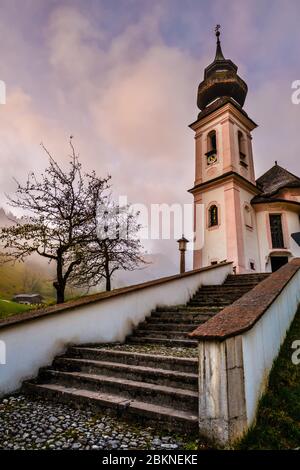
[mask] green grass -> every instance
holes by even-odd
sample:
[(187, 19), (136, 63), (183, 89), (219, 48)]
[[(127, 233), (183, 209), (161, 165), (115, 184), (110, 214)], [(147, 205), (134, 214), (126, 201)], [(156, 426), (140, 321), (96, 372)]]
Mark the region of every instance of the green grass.
[(32, 307), (33, 306), (19, 304), (15, 302), (0, 299), (0, 319), (3, 319), (19, 313), (22, 313), (31, 309)]
[(300, 447), (300, 365), (293, 365), (291, 358), (293, 353), (292, 344), (294, 340), (300, 340), (300, 311), (299, 309), (278, 357), (273, 366), (270, 376), (268, 389), (262, 398), (259, 405), (256, 425), (252, 427), (244, 438), (236, 445), (235, 449), (248, 450), (267, 450), (292, 449)]

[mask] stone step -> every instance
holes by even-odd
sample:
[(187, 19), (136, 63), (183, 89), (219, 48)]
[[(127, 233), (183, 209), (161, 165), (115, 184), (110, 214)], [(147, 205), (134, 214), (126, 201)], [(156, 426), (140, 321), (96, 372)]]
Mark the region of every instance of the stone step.
[(202, 319), (200, 320), (196, 320), (192, 322), (179, 323), (169, 322), (171, 323), (165, 322), (160, 321), (156, 318), (151, 321), (144, 322), (139, 325), (136, 331), (140, 329), (148, 331), (159, 330), (164, 331), (162, 330), (172, 331), (170, 330), (177, 331), (184, 331), (189, 332), (194, 330), (196, 326), (196, 325), (201, 324), (205, 322), (206, 321)]
[(227, 284), (217, 285), (219, 286), (212, 285), (202, 286), (197, 292), (203, 291), (212, 292), (235, 292), (241, 290), (239, 289), (245, 290), (247, 289), (247, 285), (241, 287), (241, 288), (237, 285), (234, 284), (230, 285), (232, 284), (225, 285)]
[(199, 293), (201, 294), (197, 294), (190, 300), (206, 303), (208, 302), (211, 303), (217, 302), (215, 303), (224, 302), (232, 302), (241, 297), (241, 293), (229, 294), (219, 294), (217, 293), (207, 294)]
[(138, 337), (143, 337), (154, 338), (152, 337), (163, 339), (188, 339), (188, 331), (166, 330), (160, 330), (162, 329), (154, 330), (146, 330), (139, 328), (138, 328), (134, 331), (133, 336)]
[(191, 298), (188, 303), (189, 307), (193, 301), (197, 300), (199, 303), (198, 307), (199, 306), (214, 307), (220, 307), (219, 303), (225, 303), (232, 302), (232, 298), (234, 298), (234, 296), (224, 295), (220, 295), (216, 294), (212, 295), (206, 295), (196, 294), (195, 296)]
[(230, 284), (240, 285), (242, 286), (246, 284), (257, 284), (265, 279), (270, 275), (268, 274), (266, 275), (232, 275), (228, 276), (223, 285), (224, 286), (226, 286)]
[(219, 297), (226, 297), (237, 296), (235, 295), (241, 296), (245, 294), (251, 290), (251, 288), (243, 288), (239, 287), (238, 289), (222, 290), (217, 291), (217, 290), (198, 290), (192, 298), (199, 296), (208, 297), (214, 296)]
[(210, 301), (209, 299), (205, 300), (196, 300), (192, 299), (188, 304), (190, 306), (206, 306), (208, 307), (213, 306), (225, 308), (224, 307), (231, 304), (233, 302), (230, 300), (224, 300), (220, 301), (214, 300)]
[(151, 312), (151, 315), (157, 315), (165, 313), (178, 313), (182, 314), (189, 313), (198, 313), (196, 314), (204, 313), (208, 313), (217, 311), (221, 310), (217, 307), (213, 307), (213, 306), (208, 307), (204, 306), (196, 307), (191, 307), (187, 305), (178, 307), (167, 306), (161, 307), (157, 307), (157, 309)]
[(235, 278), (236, 279), (242, 279), (249, 278), (253, 279), (258, 278), (264, 278), (269, 277), (271, 273), (267, 273), (262, 272), (258, 273), (254, 273), (236, 274), (231, 274), (227, 276), (227, 279)]
[(208, 297), (198, 297), (191, 299), (190, 304), (191, 305), (197, 304), (198, 305), (208, 305), (206, 306), (212, 305), (216, 306), (221, 307), (224, 305), (228, 305), (233, 303), (241, 297), (242, 296), (235, 296), (235, 297), (224, 299), (226, 298)]
[(194, 358), (185, 358), (170, 356), (165, 356), (158, 354), (149, 354), (134, 352), (122, 351), (118, 350), (93, 347), (72, 347), (66, 352), (67, 356), (84, 359), (99, 360), (113, 362), (130, 365), (139, 365), (141, 366), (165, 369), (169, 370), (193, 373), (197, 373), (198, 364), (198, 360)]
[(246, 292), (248, 291), (248, 287), (247, 285), (243, 286), (233, 286), (227, 285), (229, 286), (221, 286), (218, 288), (211, 289), (209, 288), (203, 288), (199, 289), (196, 293), (196, 295), (199, 294), (203, 293), (208, 294), (216, 294), (231, 295), (233, 294)]
[[(151, 313), (151, 317), (163, 317), (164, 315), (168, 315), (176, 317), (176, 315), (178, 316), (182, 316), (183, 318), (187, 318), (188, 316), (199, 317), (208, 315), (211, 316), (220, 311), (220, 307), (218, 306), (199, 306), (201, 307), (193, 306), (195, 307), (188, 306), (186, 310), (174, 311), (171, 310), (157, 311)], [(146, 318), (150, 318), (150, 315), (149, 317)]]
[(198, 392), (196, 391), (143, 382), (97, 374), (91, 374), (80, 372), (67, 372), (50, 369), (42, 369), (38, 380), (45, 384), (59, 384), (71, 388), (82, 388), (87, 390), (107, 393), (130, 399), (136, 399), (140, 401), (172, 407), (186, 411), (196, 411), (198, 404)]
[(165, 385), (171, 387), (194, 390), (198, 390), (198, 377), (197, 373), (178, 372), (178, 371), (162, 369), (158, 367), (148, 367), (137, 365), (131, 365), (113, 362), (94, 360), (80, 359), (64, 357), (60, 357), (55, 360), (53, 366), (55, 370), (74, 372), (80, 372), (103, 375), (120, 378), (124, 378), (136, 381), (140, 381), (160, 385)]
[(131, 417), (137, 418), (140, 423), (143, 420), (152, 422), (160, 429), (176, 430), (180, 429), (191, 432), (198, 430), (198, 413), (194, 412), (178, 410), (172, 407), (168, 407), (147, 403), (133, 399), (129, 400), (123, 397), (106, 393), (101, 393), (80, 388), (76, 389), (54, 384), (41, 384), (27, 383), (23, 386), (30, 395), (39, 395), (47, 399), (69, 404), (71, 403), (77, 406), (89, 407), (96, 410), (104, 407), (116, 412), (118, 416)]
[(167, 314), (167, 311), (166, 314), (159, 316), (154, 316), (149, 317), (145, 322), (147, 325), (153, 323), (158, 323), (160, 324), (169, 323), (174, 325), (183, 323), (185, 324), (189, 324), (193, 325), (202, 323), (208, 320), (214, 316), (217, 312), (211, 315), (207, 314), (206, 315), (202, 314), (198, 315), (188, 314), (179, 315), (171, 312)]
[(149, 336), (141, 337), (132, 335), (127, 338), (127, 342), (129, 343), (138, 344), (156, 344), (173, 347), (180, 347), (178, 348), (185, 347), (197, 347), (198, 343), (196, 340), (192, 340), (188, 339), (187, 340), (177, 339), (165, 339)]
[(227, 279), (231, 280), (232, 279), (241, 280), (241, 281), (246, 279), (255, 280), (265, 279), (265, 278), (269, 277), (270, 273), (252, 273), (254, 274), (249, 273), (247, 274), (234, 274), (228, 275)]
[(224, 284), (222, 285), (225, 287), (232, 287), (237, 286), (244, 287), (249, 286), (250, 288), (257, 285), (259, 283), (263, 281), (265, 279), (257, 280), (248, 280), (246, 279), (241, 281), (232, 279), (233, 280), (226, 280)]

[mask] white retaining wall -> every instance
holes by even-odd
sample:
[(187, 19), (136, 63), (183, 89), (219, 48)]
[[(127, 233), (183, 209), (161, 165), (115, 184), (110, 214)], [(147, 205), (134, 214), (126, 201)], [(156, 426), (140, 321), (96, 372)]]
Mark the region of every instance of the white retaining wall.
[(232, 272), (232, 264), (227, 263), (189, 273), (182, 276), (175, 276), (166, 280), (163, 279), (137, 286), (135, 289), (105, 298), (101, 299), (89, 304), (39, 317), (26, 321), (5, 326), (0, 328), (0, 340), (3, 354), (3, 345), (5, 345), (6, 359), (6, 364), (0, 364), (0, 396), (18, 389), (21, 385), (23, 380), (36, 376), (40, 367), (50, 365), (55, 356), (64, 352), (67, 346), (73, 344), (80, 344), (97, 342), (101, 343), (123, 341), (136, 325), (141, 322), (158, 306), (183, 304), (187, 302), (200, 286), (204, 284), (222, 284), (227, 276)]
[(254, 421), (258, 402), (267, 385), (267, 381), (270, 370), (284, 340), (288, 329), (294, 317), (300, 302), (300, 270), (298, 270), (279, 296), (274, 301), (258, 322), (254, 326), (252, 329), (242, 335), (243, 356), (247, 421), (249, 426)]
[(201, 433), (224, 444), (232, 442), (241, 437), (255, 421), (258, 403), (267, 386), (270, 371), (300, 304), (300, 258), (295, 258), (239, 299), (194, 331), (193, 336), (199, 339), (199, 428)]

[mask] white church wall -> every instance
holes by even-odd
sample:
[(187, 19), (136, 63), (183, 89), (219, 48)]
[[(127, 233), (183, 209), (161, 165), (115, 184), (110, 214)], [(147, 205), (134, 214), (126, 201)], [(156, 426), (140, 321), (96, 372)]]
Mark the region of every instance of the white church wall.
[[(209, 266), (214, 261), (218, 261), (218, 262), (226, 260), (227, 256), (226, 243), (226, 226), (224, 188), (222, 187), (212, 189), (203, 193), (202, 203), (205, 205), (205, 221), (204, 244), (202, 252), (202, 266)], [(219, 210), (219, 226), (215, 227), (208, 227), (208, 206), (213, 203), (217, 203)]]
[(126, 289), (121, 289), (119, 293), (114, 291), (98, 300), (85, 304), (75, 306), (71, 308), (67, 305), (58, 311), (53, 310), (46, 314), (41, 311), (39, 316), (31, 317), (36, 312), (30, 312), (26, 320), (20, 320), (15, 323), (0, 324), (0, 343), (5, 345), (6, 357), (5, 364), (0, 363), (0, 396), (18, 389), (21, 385), (23, 380), (35, 377), (40, 367), (50, 365), (55, 356), (64, 352), (67, 346), (72, 344), (122, 342), (137, 324), (143, 321), (157, 306), (185, 304), (202, 284), (222, 284), (227, 276), (232, 272), (232, 265), (228, 263), (167, 278), (160, 279), (136, 286), (132, 286)]
[(283, 214), (285, 218), (286, 228), (287, 234), (285, 235), (287, 239), (286, 247), (288, 251), (287, 255), (291, 255), (293, 257), (300, 257), (300, 248), (296, 242), (292, 239), (291, 234), (300, 231), (299, 215), (296, 211), (288, 210), (279, 207), (276, 211), (275, 207), (268, 210), (263, 210), (259, 206), (256, 213), (257, 227), (258, 231), (259, 249), (262, 271), (271, 271), (271, 267), (269, 259), (270, 253), (274, 251), (270, 245), (271, 236), (269, 232), (270, 230), (267, 221), (270, 213), (274, 212)]
[(293, 256), (300, 257), (300, 248), (298, 244), (292, 239), (291, 234), (294, 233), (300, 232), (300, 226), (299, 215), (298, 213), (293, 211), (288, 211), (290, 212), (286, 212), (286, 216), (288, 232), (289, 236), (289, 248), (293, 255)]
[(268, 259), (270, 251), (269, 241), (268, 234), (268, 227), (266, 223), (266, 218), (269, 214), (265, 211), (260, 210), (256, 212), (257, 228), (259, 244), (259, 251), (261, 263), (261, 268), (262, 272), (270, 271), (271, 269), (270, 265), (266, 263), (268, 263)]
[[(246, 270), (250, 270), (250, 262), (254, 262), (256, 272), (261, 272), (261, 265), (259, 253), (258, 240), (257, 226), (256, 215), (251, 205), (251, 200), (254, 194), (240, 187), (240, 197), (242, 218), (243, 230), (244, 247), (245, 259), (245, 266)], [(250, 208), (251, 226), (246, 225), (246, 220), (245, 207), (246, 205)]]

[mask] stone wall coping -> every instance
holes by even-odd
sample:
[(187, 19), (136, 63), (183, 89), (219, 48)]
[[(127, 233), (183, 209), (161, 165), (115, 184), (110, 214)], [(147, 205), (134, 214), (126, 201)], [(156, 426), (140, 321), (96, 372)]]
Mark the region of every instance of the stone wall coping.
[(142, 283), (116, 289), (109, 292), (103, 292), (85, 296), (75, 300), (71, 300), (64, 303), (51, 306), (14, 315), (0, 321), (0, 329), (22, 323), (28, 321), (37, 320), (46, 316), (57, 314), (70, 311), (74, 309), (94, 303), (110, 299), (121, 295), (133, 293), (140, 291), (140, 290), (161, 285), (165, 283), (174, 281), (215, 269), (232, 264), (232, 262), (222, 262), (222, 263), (193, 270), (183, 273), (156, 279)]
[(200, 341), (206, 340), (223, 341), (230, 337), (236, 336), (251, 329), (264, 314), (290, 281), (300, 268), (300, 258), (295, 258), (272, 274), (232, 304), (225, 308), (208, 321), (191, 332), (189, 336), (197, 339)]

